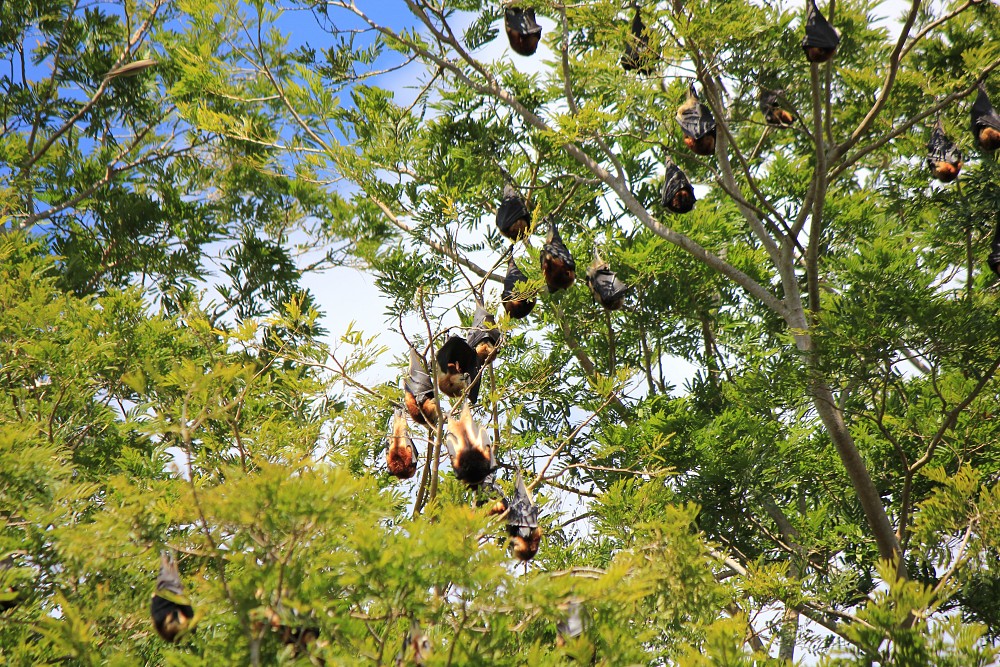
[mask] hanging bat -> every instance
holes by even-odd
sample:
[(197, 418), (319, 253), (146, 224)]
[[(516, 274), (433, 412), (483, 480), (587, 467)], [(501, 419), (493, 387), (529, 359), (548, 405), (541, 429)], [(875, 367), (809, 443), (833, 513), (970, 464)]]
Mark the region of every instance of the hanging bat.
[(938, 118), (932, 131), (930, 139), (927, 145), (927, 164), (933, 177), (942, 182), (948, 183), (957, 179), (962, 166), (962, 155), (957, 145), (946, 136), (940, 118)]
[(525, 562), (530, 560), (536, 555), (539, 548), (543, 530), (538, 525), (539, 508), (534, 503), (530, 493), (525, 485), (521, 474), (519, 470), (516, 477), (514, 496), (508, 500), (507, 527), (508, 534), (511, 538), (511, 550), (518, 559)]
[[(289, 625), (282, 620), (282, 614), (268, 606), (264, 611), (272, 629), (279, 637), (282, 644), (291, 647), (291, 654), (293, 658), (303, 651), (308, 649), (309, 645), (319, 639), (319, 628), (314, 626)], [(295, 620), (300, 622), (304, 620), (294, 608), (291, 615)]]
[(669, 157), (666, 162), (666, 168), (663, 186), (661, 192), (661, 204), (670, 211), (681, 214), (689, 212), (693, 209), (696, 199), (693, 188), (686, 175)]
[(174, 557), (171, 552), (164, 550), (161, 554), (161, 565), (151, 603), (151, 616), (155, 629), (162, 639), (170, 643), (174, 643), (194, 628), (194, 612), (189, 600), (184, 593), (184, 589)]
[(834, 28), (818, 9), (814, 0), (808, 0), (805, 28), (805, 35), (801, 43), (807, 59), (810, 63), (822, 63), (830, 60), (835, 53), (840, 41), (839, 31)]
[(566, 605), (567, 618), (557, 624), (557, 646), (563, 646), (569, 639), (573, 639), (583, 634), (584, 628), (583, 609), (581, 604), (574, 600), (570, 600)]
[(988, 257), (987, 260), (988, 265), (993, 272), (1000, 276), (1000, 223), (998, 223), (994, 233), (991, 245), (991, 252)]
[(652, 63), (653, 55), (649, 48), (649, 35), (641, 18), (641, 13), (639, 7), (635, 5), (635, 13), (631, 23), (630, 34), (627, 39), (624, 53), (621, 59), (621, 66), (626, 71), (634, 71), (644, 75), (651, 75), (654, 70)]
[(430, 376), (425, 369), (424, 362), (411, 346), (408, 376), (404, 381), (404, 403), (408, 413), (417, 424), (430, 425), (437, 424), (439, 417), (438, 405), (435, 400), (434, 389)]
[(784, 128), (791, 127), (794, 123), (795, 119), (795, 115), (791, 112), (781, 107), (779, 101), (779, 97), (782, 91), (774, 90), (765, 90), (761, 89), (759, 107), (765, 118), (765, 122), (771, 127)]
[(547, 286), (550, 292), (554, 292), (569, 288), (575, 280), (575, 263), (570, 252), (563, 242), (557, 228), (556, 223), (552, 220), (546, 241), (540, 253), (541, 269)]
[(390, 474), (400, 479), (411, 479), (417, 470), (418, 452), (409, 433), (408, 425), (402, 411), (397, 410), (394, 414), (386, 457), (388, 470)]
[(456, 478), (474, 488), (483, 483), (496, 467), (495, 461), (488, 433), (485, 428), (473, 421), (469, 405), (465, 403), (459, 421), (450, 420), (448, 424), (448, 432), (445, 437), (445, 442)]
[(525, 201), (509, 183), (504, 187), (502, 201), (497, 211), (496, 222), (498, 228), (502, 235), (513, 241), (519, 240), (529, 231), (531, 222), (531, 214)]
[(542, 28), (537, 24), (534, 8), (523, 9), (518, 7), (506, 7), (505, 12), (505, 28), (511, 48), (517, 53), (523, 56), (530, 56), (534, 54), (541, 38)]
[(992, 152), (1000, 148), (1000, 117), (996, 112), (988, 96), (984, 85), (980, 83), (978, 87), (978, 95), (971, 109), (971, 127), (977, 146), (986, 152)]
[(533, 299), (522, 298), (519, 294), (518, 283), (526, 283), (527, 278), (518, 267), (511, 256), (508, 262), (508, 269), (504, 281), (504, 287), (501, 297), (503, 307), (510, 317), (514, 319), (521, 319), (528, 316), (537, 302)]
[(496, 355), (497, 348), (500, 343), (502, 336), (501, 332), (496, 326), (496, 321), (494, 317), (477, 298), (476, 303), (476, 309), (473, 319), (472, 326), (467, 336), (467, 343), (476, 351), (479, 367), (484, 366), (492, 362)]
[[(439, 390), (451, 398), (458, 398), (468, 390), (478, 376), (478, 361), (476, 352), (465, 340), (458, 336), (452, 336), (438, 351), (437, 355), (438, 369), (437, 380)], [(475, 402), (474, 397), (470, 391), (469, 399)]]
[(687, 98), (677, 110), (676, 119), (680, 125), (684, 134), (684, 144), (697, 155), (710, 155), (714, 153), (716, 137), (716, 122), (709, 107), (700, 102), (694, 85), (690, 83)]
[[(408, 664), (420, 665), (424, 665), (427, 658), (430, 654), (432, 647), (429, 637), (424, 633), (419, 622), (414, 619), (411, 622), (409, 630), (404, 637), (403, 644), (396, 656), (394, 665), (397, 667), (403, 667)], [(412, 652), (412, 661), (407, 663), (407, 654)]]
[(620, 309), (624, 302), (624, 298), (628, 288), (624, 282), (618, 278), (615, 273), (611, 271), (608, 264), (595, 251), (595, 259), (586, 271), (586, 282), (598, 303), (611, 312)]

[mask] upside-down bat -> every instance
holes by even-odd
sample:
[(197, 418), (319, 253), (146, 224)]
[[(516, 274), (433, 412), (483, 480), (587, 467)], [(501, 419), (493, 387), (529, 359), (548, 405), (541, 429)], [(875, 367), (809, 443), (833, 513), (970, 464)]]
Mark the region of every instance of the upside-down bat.
[(489, 436), (485, 428), (473, 421), (469, 405), (465, 403), (459, 421), (452, 420), (448, 421), (448, 431), (445, 437), (445, 442), (456, 478), (472, 487), (477, 487), (492, 473), (496, 466)]
[(419, 622), (415, 620), (411, 620), (410, 627), (404, 639), (404, 645), (396, 659), (396, 665), (400, 667), (408, 663), (405, 662), (407, 652), (412, 651), (412, 664), (420, 666), (425, 664), (427, 657), (429, 657), (432, 647), (429, 637), (424, 633)]
[(497, 210), (496, 221), (497, 226), (502, 235), (513, 241), (517, 241), (530, 230), (531, 214), (525, 201), (510, 184), (505, 184), (503, 192), (503, 198)]
[(501, 332), (496, 326), (496, 321), (493, 315), (485, 309), (484, 305), (477, 298), (476, 303), (476, 309), (471, 327), (467, 336), (467, 343), (476, 351), (478, 362), (481, 367), (492, 362), (496, 355), (497, 348), (502, 338)]
[(522, 289), (517, 287), (517, 283), (526, 283), (527, 277), (517, 266), (514, 260), (511, 256), (508, 262), (508, 269), (504, 281), (504, 287), (501, 297), (503, 307), (510, 317), (514, 319), (521, 319), (529, 315), (535, 305), (536, 300), (514, 296)]
[(556, 223), (552, 220), (546, 241), (540, 253), (541, 270), (550, 293), (569, 288), (575, 280), (575, 262), (570, 252), (563, 242), (557, 228)]
[(984, 85), (980, 82), (977, 97), (971, 109), (971, 127), (976, 144), (984, 151), (992, 152), (1000, 148), (1000, 118), (994, 108), (988, 96)]
[(567, 640), (575, 638), (579, 636), (583, 633), (584, 629), (583, 609), (581, 604), (575, 600), (570, 599), (566, 605), (567, 617), (566, 619), (557, 623), (557, 630), (558, 634), (557, 641), (557, 646), (563, 646)]
[(620, 309), (624, 302), (624, 298), (628, 288), (624, 282), (617, 277), (615, 273), (611, 271), (608, 264), (595, 251), (595, 259), (586, 271), (586, 282), (597, 301), (606, 309), (611, 311)]
[(626, 71), (634, 71), (644, 75), (652, 74), (654, 70), (653, 63), (654, 57), (649, 47), (649, 35), (641, 18), (641, 13), (639, 7), (635, 5), (635, 12), (631, 24), (630, 33), (627, 39), (624, 53), (621, 59), (621, 66)]
[(785, 128), (790, 127), (794, 124), (795, 118), (794, 114), (780, 106), (779, 97), (782, 91), (761, 89), (759, 107), (765, 118), (766, 123), (771, 127)]
[(154, 627), (161, 638), (172, 644), (193, 629), (194, 612), (189, 600), (184, 593), (184, 589), (174, 557), (171, 552), (164, 550), (161, 554), (161, 562), (160, 569), (151, 603), (151, 615)]
[[(291, 647), (291, 653), (293, 657), (308, 649), (309, 645), (319, 639), (319, 628), (313, 625), (289, 625), (283, 621), (280, 613), (268, 606), (264, 613), (268, 620), (272, 629), (279, 637), (282, 644)], [(293, 608), (292, 617), (296, 620), (306, 621)]]
[(992, 271), (998, 275), (1000, 275), (1000, 224), (999, 222), (995, 230), (991, 245), (991, 251), (987, 259), (988, 265)]
[(694, 85), (692, 82), (689, 86), (687, 97), (677, 110), (676, 119), (680, 125), (684, 134), (684, 144), (697, 155), (710, 155), (714, 153), (716, 138), (716, 122), (710, 108), (700, 102)]
[(830, 60), (835, 53), (840, 41), (840, 34), (821, 13), (813, 0), (808, 0), (808, 4), (805, 27), (805, 35), (801, 43), (807, 59), (810, 63), (821, 63)]
[(673, 161), (668, 158), (666, 164), (666, 168), (663, 186), (661, 192), (661, 204), (670, 211), (681, 214), (689, 212), (693, 209), (696, 199), (693, 188), (686, 175)]
[(927, 158), (927, 163), (933, 177), (942, 182), (948, 183), (954, 181), (958, 176), (962, 166), (962, 155), (957, 145), (946, 136), (940, 118), (938, 118), (927, 146), (928, 153)]
[(524, 56), (530, 56), (535, 53), (542, 34), (542, 28), (537, 24), (534, 8), (523, 9), (518, 7), (506, 7), (505, 12), (505, 28), (511, 48), (517, 53)]
[(408, 424), (402, 412), (397, 410), (393, 417), (392, 427), (386, 457), (389, 473), (400, 479), (409, 479), (413, 477), (417, 469), (418, 453), (409, 432)]
[[(438, 371), (437, 376), (438, 388), (449, 397), (458, 398), (469, 389), (478, 377), (478, 359), (475, 350), (462, 338), (458, 336), (451, 336), (437, 352)], [(470, 390), (469, 397), (475, 403), (475, 397)]]
[(539, 548), (543, 530), (538, 525), (539, 508), (534, 503), (530, 493), (526, 487), (519, 470), (516, 477), (514, 496), (507, 501), (507, 528), (508, 534), (511, 538), (511, 549), (514, 555), (521, 561), (529, 561), (536, 555)]
[(438, 405), (435, 400), (434, 389), (431, 378), (425, 369), (424, 362), (411, 346), (408, 376), (404, 381), (404, 402), (408, 413), (416, 423), (424, 425), (437, 424), (439, 417)]

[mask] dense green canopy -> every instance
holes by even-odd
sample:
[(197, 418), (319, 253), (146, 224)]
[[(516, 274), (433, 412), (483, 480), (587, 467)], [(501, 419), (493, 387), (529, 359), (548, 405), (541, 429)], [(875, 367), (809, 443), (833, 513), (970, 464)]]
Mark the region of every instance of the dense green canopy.
[[(531, 57), (508, 48), (502, 3), (467, 0), (320, 2), (1, 2), (0, 273), (0, 664), (41, 664), (614, 665), (990, 665), (1000, 660), (1000, 290), (986, 260), (1000, 215), (1000, 167), (973, 134), (970, 113), (979, 83), (1000, 104), (1000, 8), (988, 2), (822, 2), (819, 8), (841, 34), (833, 60), (809, 64), (801, 46), (808, 3), (537, 1), (542, 43)], [(414, 478), (400, 482), (386, 472), (388, 435), (412, 347), (429, 363), (449, 336), (467, 334), (479, 298), (505, 333), (472, 412), (496, 447), (498, 486), (473, 491), (453, 475), (444, 445), (449, 423), (409, 426), (421, 463)], [(347, 309), (352, 295), (302, 289), (312, 271), (355, 266), (374, 276), (387, 311), (380, 330), (327, 331), (317, 304)], [(175, 554), (197, 627), (169, 645), (153, 630), (149, 609), (163, 548)], [(542, 548), (527, 565), (512, 559), (504, 517), (487, 514), (500, 494), (512, 496), (518, 469), (541, 507)], [(546, 291), (539, 256), (552, 222), (576, 261), (576, 283), (565, 291)], [(709, 154), (693, 154), (675, 115), (692, 86), (717, 126)], [(586, 268), (597, 254), (628, 288), (622, 309), (605, 311), (585, 284)], [(957, 182), (932, 180), (927, 144), (936, 121), (964, 158)], [(495, 225), (506, 185), (523, 198), (532, 219), (528, 234), (512, 243)], [(527, 276), (517, 295), (539, 300), (524, 320), (505, 316), (499, 297), (510, 256)], [(695, 209), (677, 214), (661, 198), (670, 163), (694, 183)], [(442, 410), (457, 419), (463, 401), (436, 395)], [(583, 624), (579, 637), (558, 629), (576, 610)], [(686, 382), (670, 372), (679, 359), (696, 369)]]

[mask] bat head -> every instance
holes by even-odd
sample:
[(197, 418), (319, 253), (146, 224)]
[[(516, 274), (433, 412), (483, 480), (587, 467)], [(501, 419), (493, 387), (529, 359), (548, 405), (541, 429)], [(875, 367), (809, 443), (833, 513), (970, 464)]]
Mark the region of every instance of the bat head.
[(407, 642), (413, 654), (413, 663), (417, 665), (423, 665), (430, 654), (432, 649), (432, 645), (430, 639), (423, 631), (418, 621), (412, 620), (410, 628), (407, 637)]

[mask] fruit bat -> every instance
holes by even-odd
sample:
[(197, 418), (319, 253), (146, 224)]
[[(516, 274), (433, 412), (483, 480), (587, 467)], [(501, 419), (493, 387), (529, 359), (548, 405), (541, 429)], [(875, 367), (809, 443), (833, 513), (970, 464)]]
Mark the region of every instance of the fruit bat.
[(436, 424), (439, 419), (439, 412), (430, 375), (426, 372), (423, 360), (411, 346), (408, 376), (404, 382), (404, 402), (408, 413), (416, 423), (424, 425)]
[(194, 612), (189, 600), (184, 593), (184, 589), (174, 557), (171, 552), (164, 550), (161, 554), (161, 562), (160, 569), (151, 603), (151, 615), (154, 627), (161, 638), (170, 643), (175, 642), (194, 627), (193, 620)]
[(618, 278), (615, 273), (610, 270), (608, 263), (595, 254), (595, 259), (586, 272), (586, 282), (597, 301), (606, 309), (611, 311), (620, 309), (624, 302), (624, 298), (628, 288), (623, 281)]
[(511, 48), (517, 53), (523, 56), (532, 56), (536, 50), (541, 37), (542, 29), (536, 21), (534, 8), (523, 9), (518, 7), (506, 7), (505, 12), (505, 28)]
[(492, 473), (496, 466), (488, 433), (485, 428), (473, 421), (469, 405), (465, 404), (458, 421), (450, 420), (448, 424), (448, 431), (445, 437), (445, 442), (456, 477), (471, 487), (478, 487)]
[(795, 116), (788, 110), (781, 108), (779, 101), (779, 96), (782, 91), (772, 90), (761, 90), (759, 106), (767, 124), (772, 127), (785, 128), (790, 127), (794, 124)]
[(404, 645), (396, 659), (396, 666), (401, 667), (406, 664), (406, 655), (408, 651), (412, 651), (412, 664), (417, 665), (424, 665), (427, 658), (430, 654), (432, 647), (429, 637), (424, 633), (419, 622), (412, 619), (409, 630), (404, 639)]
[(496, 222), (498, 228), (502, 235), (513, 241), (517, 241), (525, 235), (530, 228), (531, 214), (525, 201), (510, 184), (504, 186), (502, 201), (497, 211)]
[(805, 28), (805, 35), (801, 44), (808, 61), (814, 63), (826, 62), (832, 58), (840, 42), (840, 34), (821, 13), (813, 0), (808, 0)]
[(690, 83), (687, 98), (677, 110), (676, 119), (680, 125), (684, 134), (684, 144), (697, 155), (710, 155), (714, 153), (716, 137), (716, 122), (709, 107), (700, 102), (694, 84)]
[(987, 260), (988, 265), (992, 271), (998, 275), (1000, 275), (1000, 224), (999, 222), (995, 230), (991, 245), (991, 252)]
[(574, 600), (570, 600), (566, 605), (567, 617), (564, 621), (560, 621), (557, 625), (558, 638), (557, 645), (564, 645), (566, 641), (581, 636), (584, 630), (583, 610), (581, 605)]
[(560, 236), (555, 221), (550, 223), (550, 229), (545, 243), (540, 253), (541, 267), (545, 282), (550, 292), (554, 292), (569, 288), (575, 280), (575, 262)]
[[(438, 371), (437, 378), (439, 389), (445, 394), (453, 398), (458, 398), (469, 389), (478, 376), (478, 359), (475, 351), (465, 340), (458, 336), (451, 336), (437, 352)], [(475, 402), (472, 392), (469, 392), (469, 399)]]
[(940, 119), (938, 117), (927, 146), (928, 153), (927, 162), (933, 177), (942, 182), (948, 183), (956, 179), (962, 166), (962, 155), (956, 144), (947, 137)]
[(400, 479), (409, 479), (413, 477), (417, 469), (418, 453), (409, 432), (409, 428), (402, 411), (397, 410), (393, 416), (392, 429), (386, 456), (388, 471), (394, 476)]
[(502, 335), (496, 324), (494, 317), (477, 298), (476, 303), (476, 309), (473, 319), (472, 326), (467, 336), (467, 342), (476, 352), (479, 365), (484, 366), (492, 362), (495, 357)]
[(517, 284), (526, 282), (528, 277), (518, 268), (512, 256), (508, 262), (508, 269), (504, 281), (504, 288), (501, 296), (503, 307), (510, 317), (516, 319), (521, 319), (528, 316), (536, 304), (534, 299), (518, 298), (514, 296), (518, 291)]
[(693, 188), (686, 175), (673, 161), (668, 159), (661, 195), (661, 204), (670, 211), (681, 214), (692, 210), (696, 199)]
[[(270, 623), (271, 627), (279, 637), (282, 644), (291, 647), (291, 653), (293, 657), (306, 649), (319, 638), (319, 630), (316, 626), (289, 625), (282, 621), (281, 614), (268, 606), (264, 612)], [(291, 616), (300, 623), (304, 620), (293, 608)]]
[(996, 112), (988, 96), (984, 85), (980, 83), (978, 87), (978, 95), (971, 109), (971, 127), (976, 144), (984, 151), (992, 152), (1000, 148), (1000, 117)]
[(539, 508), (534, 503), (530, 493), (527, 489), (520, 471), (517, 472), (514, 496), (507, 501), (507, 528), (508, 534), (511, 538), (511, 550), (520, 561), (529, 561), (535, 556), (539, 548), (543, 530), (538, 525)]
[(635, 13), (631, 23), (630, 34), (627, 39), (624, 53), (621, 59), (621, 66), (626, 71), (634, 71), (644, 75), (650, 75), (654, 70), (652, 62), (653, 55), (649, 48), (649, 35), (642, 20), (639, 8), (635, 6)]

